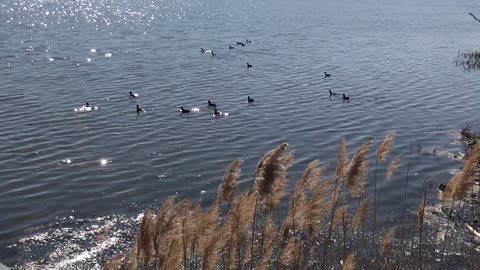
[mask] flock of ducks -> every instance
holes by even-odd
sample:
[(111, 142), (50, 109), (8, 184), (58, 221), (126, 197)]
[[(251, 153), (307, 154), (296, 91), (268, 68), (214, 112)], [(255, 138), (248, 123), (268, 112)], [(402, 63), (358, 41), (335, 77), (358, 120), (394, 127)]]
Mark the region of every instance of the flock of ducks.
[[(75, 108), (75, 112), (87, 112), (94, 111), (98, 110), (98, 107), (90, 105), (89, 101), (86, 104), (78, 108)], [(211, 100), (207, 100), (209, 109), (214, 109), (213, 115), (214, 117), (218, 117), (223, 115), (228, 116), (228, 113), (224, 113), (217, 110), (217, 104), (211, 102)], [(183, 114), (187, 114), (191, 112), (198, 112), (199, 110), (198, 108), (186, 109), (182, 106), (180, 106), (180, 113)], [(139, 93), (133, 93), (131, 90), (129, 93), (129, 97), (130, 99), (134, 99), (139, 97)], [(146, 111), (142, 108), (141, 108), (139, 104), (136, 104), (136, 110), (137, 114), (139, 114)], [(253, 103), (255, 100), (249, 96), (247, 96), (247, 103)]]
[[(342, 100), (345, 101), (350, 101), (350, 97), (349, 97), (344, 94), (342, 94)], [(329, 91), (329, 97), (331, 98), (333, 96), (337, 96), (337, 93), (333, 92), (330, 90)]]
[[(92, 106), (88, 102), (83, 106), (75, 109), (76, 112), (83, 112), (94, 111), (98, 109), (98, 107)], [(216, 117), (224, 115), (227, 117), (228, 113), (223, 113), (217, 110), (217, 105), (208, 100), (208, 108), (214, 109), (213, 116)], [(191, 110), (186, 109), (182, 106), (180, 106), (180, 114), (187, 114), (193, 111), (199, 111), (198, 107)], [(202, 54), (206, 53), (210, 53), (214, 58), (216, 55), (213, 50), (207, 50), (201, 47), (200, 51)], [(139, 93), (134, 93), (130, 90), (129, 95), (130, 99), (134, 99), (139, 97)], [(351, 98), (342, 93), (342, 100), (345, 102), (349, 102)], [(136, 108), (137, 114), (144, 112), (146, 110), (142, 109), (137, 103)], [(329, 89), (329, 98), (337, 97), (337, 93), (333, 92)], [(247, 96), (247, 103), (253, 103), (255, 100), (249, 96)], [(236, 44), (242, 47), (246, 47), (245, 43), (237, 41)], [(331, 74), (324, 72), (324, 77), (326, 78), (331, 77)], [(251, 68), (254, 66), (247, 61), (247, 68)], [(229, 45), (229, 51), (236, 48), (233, 46)], [(246, 39), (246, 43), (252, 43), (251, 40)]]
[[(342, 96), (342, 100), (345, 102), (349, 102), (350, 101), (350, 97), (346, 96), (343, 92)], [(329, 98), (333, 97), (337, 97), (338, 96), (337, 93), (333, 92), (330, 89), (329, 91)], [(331, 74), (329, 74), (326, 72), (324, 72), (324, 77), (326, 78), (331, 77)]]
[[(215, 57), (216, 55), (213, 50), (206, 49), (202, 48), (200, 48), (200, 51), (202, 54), (209, 53), (213, 56), (211, 57)], [(237, 41), (236, 44), (242, 46), (240, 47), (244, 47), (246, 46), (245, 43), (248, 43), (252, 44), (252, 41), (247, 39), (246, 38), (246, 42), (241, 42)], [(248, 62), (247, 63), (247, 68), (251, 68), (254, 66)], [(229, 46), (229, 50), (235, 49), (235, 47), (230, 45)]]

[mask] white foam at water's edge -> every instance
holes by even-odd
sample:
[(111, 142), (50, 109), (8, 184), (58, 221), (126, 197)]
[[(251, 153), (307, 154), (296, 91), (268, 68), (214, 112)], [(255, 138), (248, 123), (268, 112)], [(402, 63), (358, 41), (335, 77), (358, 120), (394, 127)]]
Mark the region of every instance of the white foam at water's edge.
[[(18, 264), (18, 269), (101, 269), (101, 263), (120, 251), (128, 248), (135, 229), (143, 216), (143, 213), (136, 216), (115, 216), (115, 215), (90, 219), (73, 218), (67, 217), (50, 226), (54, 227), (21, 239), (17, 244), (9, 247), (13, 249), (19, 249), (19, 254), (28, 259)], [(38, 254), (32, 253), (37, 250)]]
[[(96, 255), (110, 247), (115, 246), (113, 245), (117, 244), (119, 239), (115, 237), (112, 237), (96, 246), (87, 251), (80, 252), (80, 253), (75, 255), (71, 258), (63, 260), (57, 263), (56, 264), (55, 269), (60, 269), (63, 267), (70, 266), (70, 265), (84, 261), (88, 259), (95, 258)], [(101, 269), (100, 265), (97, 264), (99, 268), (92, 268), (95, 269)]]

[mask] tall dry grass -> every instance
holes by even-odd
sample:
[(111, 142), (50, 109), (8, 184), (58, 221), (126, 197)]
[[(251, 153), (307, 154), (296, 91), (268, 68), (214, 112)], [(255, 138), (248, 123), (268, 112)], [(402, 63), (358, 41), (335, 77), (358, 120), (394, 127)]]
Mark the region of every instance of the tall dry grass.
[[(217, 198), (207, 210), (189, 200), (167, 199), (157, 211), (146, 210), (131, 248), (123, 254), (118, 254), (105, 264), (105, 269), (399, 269), (403, 268), (436, 269), (441, 259), (445, 267), (456, 262), (449, 254), (460, 244), (452, 241), (453, 235), (447, 235), (441, 243), (436, 243), (434, 249), (429, 241), (436, 241), (437, 230), (426, 222), (427, 204), (427, 188), (425, 183), (417, 210), (411, 212), (416, 216), (408, 227), (417, 234), (404, 233), (396, 228), (376, 227), (377, 203), (382, 204), (376, 193), (369, 195), (364, 192), (366, 183), (365, 175), (368, 170), (368, 155), (373, 143), (368, 142), (360, 146), (349, 159), (345, 142), (341, 140), (336, 168), (333, 176), (327, 178), (325, 167), (315, 160), (308, 164), (303, 174), (296, 183), (291, 194), (287, 197), (288, 169), (293, 163), (293, 155), (286, 144), (281, 144), (264, 155), (258, 163), (249, 191), (238, 193), (236, 188), (240, 178), (240, 160), (235, 160), (230, 164), (219, 186)], [(480, 158), (480, 147), (473, 150), (462, 171), (448, 183), (443, 200), (453, 206), (453, 202), (465, 200), (474, 184)], [(395, 133), (388, 133), (373, 157), (376, 163), (384, 161), (394, 141)], [(471, 270), (479, 267), (478, 254), (474, 246), (461, 245)], [(390, 180), (399, 161), (398, 155), (386, 169), (383, 180)], [(289, 203), (283, 218), (274, 210), (282, 202)], [(455, 234), (453, 229), (445, 233)]]

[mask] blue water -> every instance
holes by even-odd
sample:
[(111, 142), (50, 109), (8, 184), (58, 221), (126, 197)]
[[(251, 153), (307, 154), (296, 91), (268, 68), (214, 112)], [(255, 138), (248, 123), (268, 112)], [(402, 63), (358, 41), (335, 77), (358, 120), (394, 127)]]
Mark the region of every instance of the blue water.
[[(480, 13), (480, 5), (467, 1), (412, 1), (349, 0), (337, 1), (300, 0), (221, 1), (217, 0), (50, 0), (3, 0), (0, 4), (0, 115), (0, 263), (19, 267), (40, 265), (60, 268), (85, 263), (94, 268), (105, 259), (104, 248), (88, 241), (97, 227), (109, 223), (120, 240), (130, 232), (118, 224), (132, 224), (143, 208), (158, 205), (168, 196), (188, 197), (208, 203), (213, 197), (225, 169), (235, 157), (243, 160), (241, 190), (249, 187), (257, 160), (268, 150), (285, 140), (298, 156), (289, 176), (298, 178), (308, 162), (316, 158), (332, 172), (340, 139), (345, 136), (350, 152), (371, 138), (377, 143), (390, 130), (397, 130), (398, 137), (391, 156), (402, 154), (402, 159), (396, 177), (385, 185), (383, 211), (394, 219), (398, 212), (411, 142), (413, 149), (409, 196), (414, 200), (425, 177), (433, 176), (438, 183), (449, 179), (448, 170), (458, 168), (462, 163), (445, 157), (461, 149), (456, 140), (460, 128), (479, 119), (479, 75), (475, 72), (466, 72), (454, 64), (458, 50), (478, 49), (480, 26), (467, 12)], [(229, 113), (228, 117), (214, 118), (206, 103), (209, 99), (216, 103), (220, 111)], [(86, 102), (99, 107), (99, 111), (84, 113), (73, 112)], [(353, 98), (349, 104), (328, 96), (328, 89)], [(179, 115), (179, 106), (201, 109), (188, 115)], [(200, 47), (214, 50), (216, 57), (200, 53)], [(129, 100), (128, 91), (139, 93), (139, 99)], [(235, 41), (253, 40), (242, 49)], [(145, 109), (145, 113), (135, 114), (136, 103)], [(446, 155), (428, 155), (433, 147)], [(256, 99), (252, 105), (246, 102), (247, 94)], [(323, 78), (323, 71), (331, 72), (332, 78)], [(99, 252), (85, 255), (86, 247)], [(247, 70), (246, 62), (254, 65)]]

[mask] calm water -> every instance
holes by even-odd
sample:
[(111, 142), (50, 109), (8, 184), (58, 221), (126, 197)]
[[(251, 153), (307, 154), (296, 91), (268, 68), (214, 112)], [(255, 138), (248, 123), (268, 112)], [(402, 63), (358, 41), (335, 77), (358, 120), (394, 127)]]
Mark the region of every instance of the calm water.
[[(91, 269), (122, 244), (143, 208), (158, 205), (168, 196), (190, 197), (208, 203), (214, 196), (224, 170), (235, 157), (244, 159), (242, 189), (248, 188), (257, 160), (268, 150), (287, 140), (298, 157), (289, 175), (297, 178), (310, 160), (317, 159), (333, 168), (339, 141), (344, 135), (351, 151), (370, 138), (380, 140), (390, 129), (398, 130), (398, 137), (392, 155), (403, 154), (397, 177), (385, 185), (385, 210), (394, 219), (398, 214), (411, 139), (415, 147), (409, 193), (414, 199), (425, 176), (433, 176), (439, 183), (449, 178), (448, 169), (458, 168), (461, 163), (447, 158), (425, 154), (433, 147), (452, 153), (460, 148), (455, 143), (456, 131), (467, 123), (478, 120), (479, 77), (477, 72), (465, 72), (453, 64), (458, 50), (479, 48), (480, 26), (467, 13), (480, 13), (480, 5), (465, 1), (404, 1), (358, 0), (330, 1), (308, 0), (247, 0), (235, 1), (201, 0), (3, 0), (0, 4), (0, 95), (1, 105), (0, 158), (0, 261), (10, 266), (40, 265)], [(99, 244), (93, 240), (97, 229), (106, 224), (112, 227), (111, 238)], [(230, 115), (216, 120), (206, 106), (208, 98)], [(328, 98), (328, 89), (352, 96), (350, 104)], [(97, 112), (77, 113), (73, 110), (87, 102), (99, 107)], [(199, 108), (200, 112), (180, 116), (178, 106)], [(215, 50), (216, 58), (200, 53), (200, 47)], [(234, 43), (249, 38), (254, 42), (241, 49)], [(147, 112), (139, 115), (133, 112), (137, 101)], [(138, 92), (141, 96), (135, 101), (129, 100), (128, 91)], [(255, 104), (246, 104), (247, 94), (255, 98)], [(325, 80), (323, 71), (334, 75)], [(246, 62), (255, 66), (247, 70)]]

